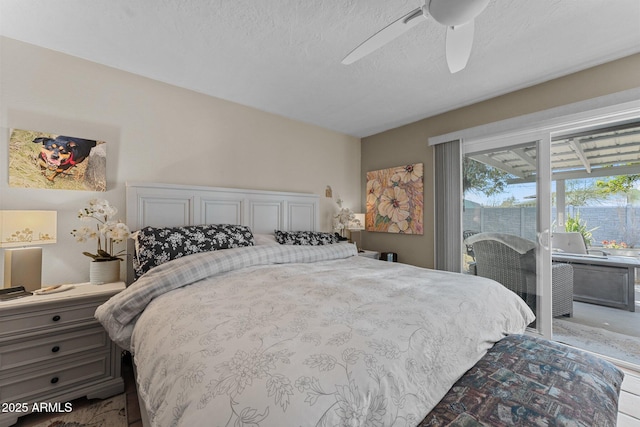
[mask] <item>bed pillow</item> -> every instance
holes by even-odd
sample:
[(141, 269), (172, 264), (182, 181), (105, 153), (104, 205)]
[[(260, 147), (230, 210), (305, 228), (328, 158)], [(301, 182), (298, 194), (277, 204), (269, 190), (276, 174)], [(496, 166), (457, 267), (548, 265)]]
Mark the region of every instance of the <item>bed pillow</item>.
[(253, 234), (255, 245), (279, 245), (279, 243), (277, 242), (274, 234)]
[(274, 232), (277, 243), (288, 245), (311, 245), (315, 246), (320, 245), (324, 245), (338, 243), (338, 237), (333, 233), (305, 231), (281, 231), (277, 230)]
[(215, 224), (205, 225), (159, 228), (146, 227), (135, 233), (135, 241), (136, 253), (133, 259), (133, 263), (136, 279), (152, 268), (171, 260), (196, 253), (254, 245), (254, 240), (250, 227), (239, 225)]

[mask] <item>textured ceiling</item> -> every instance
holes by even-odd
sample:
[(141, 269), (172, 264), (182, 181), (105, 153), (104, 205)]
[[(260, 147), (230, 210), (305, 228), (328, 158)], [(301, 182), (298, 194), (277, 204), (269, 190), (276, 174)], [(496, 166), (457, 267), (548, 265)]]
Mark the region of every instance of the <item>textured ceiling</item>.
[(13, 0), (0, 0), (0, 34), (185, 88), (355, 136), (362, 137), (567, 74), (640, 51), (640, 0), (493, 0), (477, 20), (474, 46), (467, 68), (453, 75), (448, 72), (444, 54), (445, 28), (430, 19), (384, 47), (352, 65), (341, 65), (341, 59), (353, 48), (382, 27), (423, 3), (417, 0)]

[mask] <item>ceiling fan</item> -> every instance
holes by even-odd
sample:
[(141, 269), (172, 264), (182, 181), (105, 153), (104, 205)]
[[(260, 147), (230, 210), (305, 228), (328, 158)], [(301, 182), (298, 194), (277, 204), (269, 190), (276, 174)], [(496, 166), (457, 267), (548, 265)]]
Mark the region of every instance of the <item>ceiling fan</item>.
[(342, 64), (350, 64), (360, 59), (391, 41), (431, 16), (437, 22), (447, 27), (446, 38), (446, 56), (449, 69), (451, 73), (455, 73), (465, 68), (470, 55), (474, 36), (474, 20), (487, 6), (490, 0), (425, 0), (425, 4), (421, 7), (415, 9), (376, 33), (353, 50), (342, 60)]

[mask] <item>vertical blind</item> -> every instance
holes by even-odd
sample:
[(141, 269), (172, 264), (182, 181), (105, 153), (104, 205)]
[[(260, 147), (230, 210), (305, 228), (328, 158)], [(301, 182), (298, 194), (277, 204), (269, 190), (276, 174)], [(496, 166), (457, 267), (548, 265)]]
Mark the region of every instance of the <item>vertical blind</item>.
[(435, 269), (456, 272), (461, 272), (462, 262), (462, 238), (461, 234), (462, 226), (462, 212), (461, 208), (462, 186), (462, 154), (461, 139), (435, 145), (435, 201), (436, 205), (435, 216)]

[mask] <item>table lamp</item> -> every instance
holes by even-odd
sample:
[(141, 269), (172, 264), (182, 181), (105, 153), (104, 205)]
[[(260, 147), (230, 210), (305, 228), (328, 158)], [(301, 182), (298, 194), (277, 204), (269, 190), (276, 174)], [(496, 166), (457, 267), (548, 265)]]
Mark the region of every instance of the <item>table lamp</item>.
[(350, 232), (351, 238), (360, 252), (362, 252), (361, 243), (361, 232), (364, 228), (365, 220), (365, 214), (361, 213), (354, 213), (354, 220), (349, 224), (348, 228)]
[(42, 256), (42, 247), (31, 247), (33, 245), (56, 243), (57, 211), (21, 210), (1, 210), (0, 215), (0, 248), (5, 248), (4, 267), (4, 287), (24, 286), (26, 290), (32, 291), (41, 288)]

